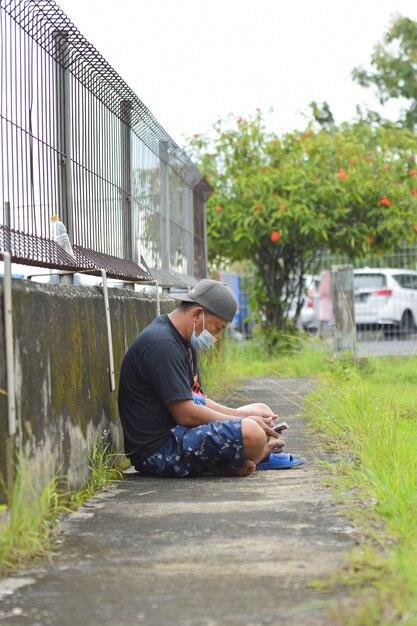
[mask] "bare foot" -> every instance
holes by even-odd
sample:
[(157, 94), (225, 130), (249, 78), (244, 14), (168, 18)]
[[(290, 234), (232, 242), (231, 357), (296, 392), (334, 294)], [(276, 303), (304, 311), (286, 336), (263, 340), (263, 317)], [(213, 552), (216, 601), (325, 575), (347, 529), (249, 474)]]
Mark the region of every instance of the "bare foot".
[(243, 467), (236, 470), (235, 473), (236, 476), (245, 477), (250, 475), (254, 473), (256, 469), (256, 467), (255, 463), (249, 460), (246, 460)]

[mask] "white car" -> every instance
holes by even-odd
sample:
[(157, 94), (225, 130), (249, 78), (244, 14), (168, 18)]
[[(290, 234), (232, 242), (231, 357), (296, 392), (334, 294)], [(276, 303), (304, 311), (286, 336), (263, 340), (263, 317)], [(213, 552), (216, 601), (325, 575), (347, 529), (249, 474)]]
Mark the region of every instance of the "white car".
[(356, 324), (358, 329), (382, 328), (387, 335), (397, 332), (405, 334), (415, 330), (417, 319), (417, 271), (400, 269), (384, 268), (362, 268), (354, 271), (354, 291)]

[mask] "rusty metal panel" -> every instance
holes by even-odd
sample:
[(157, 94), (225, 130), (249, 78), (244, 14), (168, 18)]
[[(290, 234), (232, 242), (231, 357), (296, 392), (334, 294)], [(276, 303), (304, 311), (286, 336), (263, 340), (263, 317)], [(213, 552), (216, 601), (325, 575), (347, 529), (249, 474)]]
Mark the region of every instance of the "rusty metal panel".
[(164, 288), (177, 287), (183, 288), (185, 286), (184, 283), (178, 274), (170, 270), (164, 269), (150, 268), (149, 270), (154, 280), (156, 280), (160, 286)]
[(84, 248), (80, 246), (74, 246), (74, 250), (77, 258), (83, 263), (87, 263), (91, 264), (98, 269), (102, 269), (106, 270), (108, 277), (116, 279), (132, 281), (152, 281), (152, 276), (144, 269), (131, 260), (124, 259)]
[(81, 246), (73, 246), (75, 260), (52, 240), (45, 238), (0, 226), (0, 257), (2, 256), (1, 250), (9, 250), (13, 262), (40, 267), (77, 272), (87, 271), (92, 274), (99, 274), (101, 269), (106, 270), (108, 276), (115, 279), (130, 281), (152, 281), (151, 275), (144, 269), (132, 261), (90, 250)]
[(76, 256), (76, 261), (53, 241), (47, 238), (38, 236), (13, 229), (9, 229), (4, 226), (0, 226), (0, 256), (2, 250), (9, 250), (13, 262), (22, 263), (28, 265), (74, 271), (78, 269), (83, 269), (87, 270), (94, 269), (94, 265), (87, 260)]

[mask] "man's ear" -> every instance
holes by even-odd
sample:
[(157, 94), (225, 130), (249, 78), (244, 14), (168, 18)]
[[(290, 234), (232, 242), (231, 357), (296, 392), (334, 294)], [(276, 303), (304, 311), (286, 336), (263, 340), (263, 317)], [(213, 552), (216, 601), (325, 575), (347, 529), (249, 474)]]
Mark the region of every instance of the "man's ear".
[(199, 306), (193, 309), (193, 319), (196, 323), (199, 320), (203, 313), (203, 308)]

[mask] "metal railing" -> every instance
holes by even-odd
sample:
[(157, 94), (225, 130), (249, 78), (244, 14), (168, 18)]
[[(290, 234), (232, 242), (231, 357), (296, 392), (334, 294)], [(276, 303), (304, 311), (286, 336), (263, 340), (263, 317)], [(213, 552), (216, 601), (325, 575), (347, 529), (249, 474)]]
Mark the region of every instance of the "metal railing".
[(339, 255), (323, 254), (320, 259), (316, 280), (311, 284), (305, 306), (301, 313), (301, 322), (307, 330), (316, 331), (326, 337), (333, 336), (333, 316), (325, 312), (331, 309), (330, 301), (326, 304), (326, 294), (319, 287), (320, 283), (319, 276), (323, 281), (323, 271), (330, 271), (332, 267), (348, 264), (353, 268), (352, 284), (352, 309), (351, 332), (356, 334), (359, 354), (382, 355), (404, 355), (417, 353), (417, 248), (404, 246), (398, 250), (384, 254), (371, 254), (353, 259)]
[[(204, 276), (206, 272), (206, 242), (204, 222), (204, 203), (210, 189), (197, 168), (160, 125), (149, 110), (103, 57), (83, 36), (53, 0), (1, 0), (0, 21), (0, 131), (1, 162), (0, 204), (10, 215), (10, 229), (44, 239), (51, 239), (50, 215), (57, 213), (65, 224), (71, 240), (76, 246), (138, 263), (142, 254), (150, 267), (160, 267), (191, 275)], [(0, 211), (0, 226), (6, 222)], [(21, 261), (35, 262), (31, 257)]]

